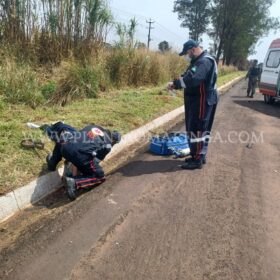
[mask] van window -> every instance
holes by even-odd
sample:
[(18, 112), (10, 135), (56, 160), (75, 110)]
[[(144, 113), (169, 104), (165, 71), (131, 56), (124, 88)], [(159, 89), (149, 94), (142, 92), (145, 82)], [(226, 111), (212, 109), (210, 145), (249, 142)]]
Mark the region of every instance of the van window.
[(271, 51), (267, 60), (266, 66), (272, 68), (278, 68), (278, 67), (280, 63), (280, 50), (275, 50), (277, 51)]

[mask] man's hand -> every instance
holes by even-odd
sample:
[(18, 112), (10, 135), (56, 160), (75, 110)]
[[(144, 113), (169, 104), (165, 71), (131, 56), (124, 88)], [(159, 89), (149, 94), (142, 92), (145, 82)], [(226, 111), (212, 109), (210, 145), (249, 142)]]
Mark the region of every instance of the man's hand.
[(47, 130), (51, 127), (49, 125), (45, 124), (44, 124), (39, 127), (41, 131), (42, 130), (43, 132), (47, 132)]

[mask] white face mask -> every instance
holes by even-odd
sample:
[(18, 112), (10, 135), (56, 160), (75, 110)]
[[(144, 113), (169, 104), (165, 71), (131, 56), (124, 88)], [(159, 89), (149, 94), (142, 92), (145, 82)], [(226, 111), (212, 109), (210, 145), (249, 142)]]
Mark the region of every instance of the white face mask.
[(184, 57), (187, 62), (191, 62), (191, 59), (189, 55), (185, 55)]

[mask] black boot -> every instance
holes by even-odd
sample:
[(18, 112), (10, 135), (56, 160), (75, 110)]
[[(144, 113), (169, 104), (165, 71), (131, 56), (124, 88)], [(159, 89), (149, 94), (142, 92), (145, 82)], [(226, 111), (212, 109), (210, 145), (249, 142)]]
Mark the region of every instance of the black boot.
[(201, 159), (197, 160), (192, 159), (184, 163), (181, 167), (183, 169), (192, 170), (197, 169), (201, 169), (203, 164)]
[(70, 177), (67, 177), (65, 178), (66, 182), (66, 188), (67, 194), (70, 200), (75, 200), (77, 197), (77, 190), (76, 186), (75, 181), (74, 179)]
[[(202, 159), (202, 163), (205, 164), (207, 163), (206, 156), (203, 156)], [(186, 158), (185, 161), (186, 163), (192, 160), (194, 160), (191, 156), (190, 158)]]

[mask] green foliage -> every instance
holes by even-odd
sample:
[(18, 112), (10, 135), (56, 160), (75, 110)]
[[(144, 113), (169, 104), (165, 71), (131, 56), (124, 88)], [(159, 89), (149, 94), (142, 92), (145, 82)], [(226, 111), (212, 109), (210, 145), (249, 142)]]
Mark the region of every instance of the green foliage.
[(168, 42), (167, 41), (163, 41), (159, 43), (158, 47), (161, 52), (163, 52), (163, 53), (171, 50), (171, 47), (170, 47)]
[(195, 40), (199, 41), (202, 35), (206, 32), (209, 21), (210, 11), (210, 1), (206, 0), (176, 0), (174, 4), (174, 12), (178, 13), (178, 18), (182, 21), (181, 26), (189, 28), (190, 32), (190, 37)]
[(0, 12), (1, 16), (0, 31), (1, 43), (16, 46), (23, 52), (23, 50), (29, 55), (28, 59), (37, 60), (41, 63), (60, 63), (62, 57), (69, 57), (70, 53), (78, 56), (82, 54), (90, 54), (93, 48), (99, 45), (106, 40), (109, 28), (113, 25), (113, 17), (106, 0), (63, 0), (59, 1), (49, 0), (6, 0), (0, 2)]
[(53, 34), (55, 34), (58, 26), (59, 22), (58, 16), (52, 12), (50, 12), (49, 17), (49, 21), (50, 29)]
[(223, 76), (233, 73), (237, 72), (239, 70), (236, 67), (232, 66), (220, 65), (218, 70), (219, 70), (218, 76)]
[(204, 34), (209, 26), (208, 33), (213, 40), (211, 50), (211, 54), (215, 55), (218, 61), (222, 56), (224, 62), (228, 65), (233, 64), (238, 66), (243, 65), (248, 55), (252, 53), (258, 40), (270, 30), (279, 28), (279, 20), (269, 16), (269, 9), (275, 0), (213, 0), (209, 1), (205, 0), (176, 0), (174, 4), (174, 12), (178, 12), (178, 16), (182, 21), (182, 26), (190, 28), (190, 37), (197, 40)]
[(107, 26), (111, 25), (113, 22), (113, 17), (110, 10), (107, 6), (106, 1), (102, 0), (86, 0), (85, 2), (85, 6), (84, 6), (87, 13), (87, 19), (89, 26), (88, 36), (95, 40), (99, 42), (103, 40), (104, 33), (103, 30), (105, 30)]
[(115, 42), (115, 47), (120, 48), (135, 48), (139, 47), (137, 41), (134, 45), (134, 38), (136, 30), (137, 24), (138, 24), (135, 18), (130, 19), (128, 26), (122, 23), (116, 23), (116, 32), (119, 37), (119, 41)]
[(147, 47), (145, 43), (143, 42), (137, 41), (135, 45), (135, 48), (140, 49), (146, 49)]
[(12, 61), (10, 62), (7, 61), (7, 63), (0, 66), (0, 94), (5, 101), (14, 104), (20, 103), (30, 105), (31, 107), (35, 107), (38, 105), (43, 103), (44, 99), (40, 91), (39, 85), (37, 80), (36, 73), (32, 70), (30, 66), (24, 65), (19, 65)]
[(269, 7), (273, 4), (273, 0), (238, 0), (234, 1), (222, 0), (213, 0), (211, 14), (213, 30), (209, 33), (215, 43), (213, 48), (218, 60), (223, 54), (223, 62), (228, 65), (233, 63), (233, 64), (238, 65), (245, 60), (252, 51), (258, 40), (271, 29), (275, 29), (279, 27), (279, 23), (277, 19), (271, 18), (269, 14)]
[(4, 99), (3, 101), (0, 97), (0, 112), (2, 112), (6, 107), (6, 103), (5, 105)]
[(52, 81), (49, 81), (41, 87), (41, 92), (45, 99), (47, 100), (51, 99), (54, 95), (56, 91), (57, 87), (57, 86), (56, 82), (51, 80)]
[(154, 52), (147, 52), (146, 50), (128, 49), (123, 48), (121, 49), (115, 48), (109, 55), (106, 60), (106, 63), (110, 78), (111, 84), (119, 88), (126, 86), (157, 85), (174, 78), (174, 75), (183, 72), (186, 66), (185, 61), (176, 54), (170, 53), (163, 54)]
[(91, 64), (87, 63), (83, 64), (71, 61), (72, 62), (64, 62), (61, 67), (60, 72), (62, 76), (59, 77), (57, 89), (55, 94), (52, 99), (52, 103), (56, 104), (65, 105), (73, 100), (80, 100), (86, 98), (96, 98), (99, 87), (99, 74), (96, 68)]
[(112, 82), (112, 84), (119, 88), (127, 84), (129, 72), (129, 67), (128, 67), (130, 60), (131, 55), (127, 49), (121, 48), (120, 49), (116, 49), (111, 52), (107, 59), (107, 65), (111, 82)]
[[(29, 121), (41, 123), (50, 123), (57, 120), (63, 120), (77, 128), (81, 128), (90, 123), (97, 123), (109, 129), (116, 129), (124, 133), (128, 132), (143, 125), (161, 115), (183, 105), (182, 91), (178, 91), (177, 97), (171, 97), (166, 89), (166, 84), (156, 87), (145, 87), (137, 89), (128, 89), (119, 91), (113, 90), (101, 96), (97, 99), (91, 99), (81, 100), (71, 103), (66, 107), (46, 106), (34, 110), (30, 110), (29, 106), (21, 105), (5, 106), (0, 119), (0, 192), (5, 193), (29, 182), (41, 174), (42, 174), (42, 167), (45, 161), (45, 151), (38, 150), (39, 155), (32, 150), (21, 149), (19, 144), (23, 137), (30, 138), (40, 139), (38, 134), (42, 133), (27, 128), (24, 124)], [(226, 83), (241, 74), (237, 72), (219, 78), (218, 83), (220, 85)], [(47, 150), (52, 150), (53, 144), (43, 138)], [(63, 65), (63, 67), (55, 71), (55, 76), (60, 79), (59, 73), (56, 71), (62, 72), (69, 66)], [(175, 58), (168, 55), (167, 58), (174, 61)], [(181, 60), (185, 67), (185, 62), (182, 58)]]

